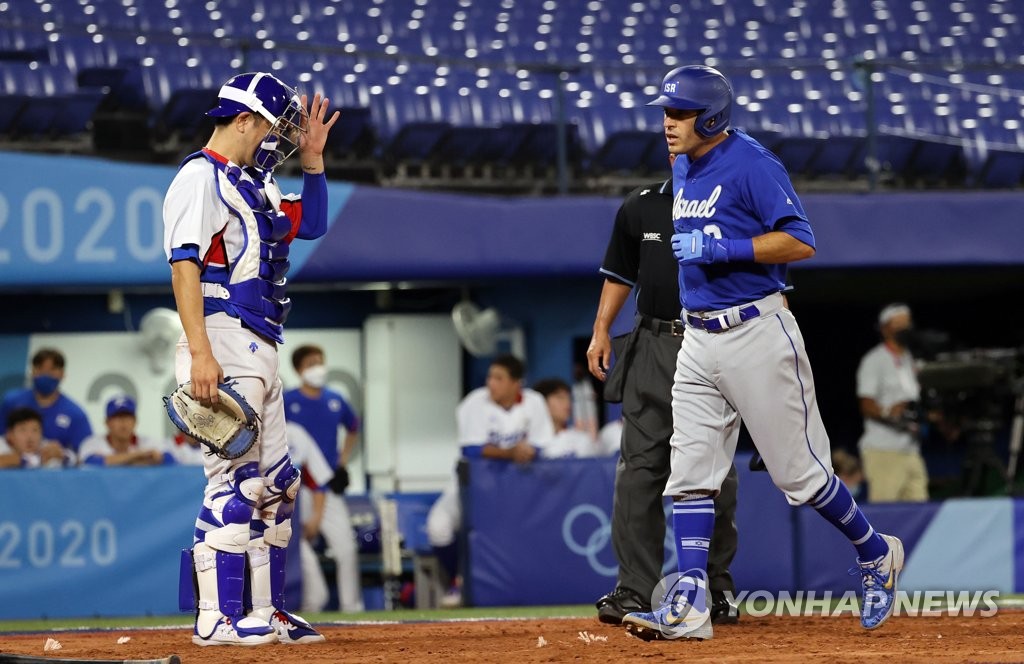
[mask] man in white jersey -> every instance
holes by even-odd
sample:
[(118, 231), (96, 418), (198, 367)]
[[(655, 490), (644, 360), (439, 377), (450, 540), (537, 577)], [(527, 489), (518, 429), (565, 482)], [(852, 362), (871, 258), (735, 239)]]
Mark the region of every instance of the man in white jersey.
[[(278, 345), (283, 342), (283, 325), (292, 304), (287, 295), (288, 249), (293, 239), (317, 239), (327, 230), (327, 189), (322, 152), (338, 113), (327, 116), (328, 101), (317, 94), (307, 108), (307, 99), (269, 73), (244, 73), (231, 78), (219, 91), (218, 105), (206, 113), (215, 119), (215, 130), (204, 148), (185, 159), (169, 188), (164, 202), (165, 252), (171, 265), (173, 290), (184, 333), (178, 344), (175, 369), (178, 383), (190, 382), (193, 397), (216, 402), (218, 385), (226, 381), (249, 402), (260, 420), (259, 441), (239, 458), (203, 457), (207, 486), (196, 524), (193, 549), (183, 552), (180, 585), (181, 609), (196, 611), (192, 642), (201, 646), (315, 643), (325, 639), (303, 619), (285, 609), (284, 600), (286, 547), (290, 537), (292, 505), (299, 491), (300, 475), (288, 456), (281, 382), (278, 373)], [(302, 198), (282, 196), (273, 170), (298, 149), (303, 176)]]
[(872, 502), (889, 502), (898, 501), (919, 502), (928, 500), (927, 470), (920, 452), (917, 423), (912, 419), (910, 406), (919, 400), (920, 391), (913, 357), (907, 347), (907, 336), (912, 328), (911, 311), (907, 305), (896, 303), (884, 307), (877, 318), (882, 341), (862, 357), (857, 374), (857, 392), (861, 412), (864, 418), (864, 431), (859, 444), (864, 473), (868, 483), (868, 499)]
[(572, 457), (579, 458), (608, 456), (617, 451), (619, 446), (618, 439), (614, 440), (612, 445), (605, 446), (602, 440), (588, 430), (569, 425), (575, 411), (575, 398), (576, 390), (560, 378), (553, 377), (540, 380), (534, 383), (532, 388), (545, 398), (555, 431), (553, 439), (542, 451), (543, 458), (559, 458)]
[[(523, 387), (525, 367), (522, 361), (511, 355), (501, 355), (494, 359), (489, 369), (486, 385), (469, 393), (457, 407), (458, 442), (467, 456), (473, 455), (525, 464), (535, 459), (539, 449), (547, 445), (554, 437), (553, 424), (544, 398), (535, 391)], [(461, 508), (457, 478), (454, 477), (431, 508), (427, 521), (428, 538), (451, 585), (446, 605), (457, 605), (461, 598), (458, 593), (458, 557), (456, 537), (461, 525)]]
[(106, 406), (106, 433), (91, 436), (83, 441), (79, 450), (79, 460), (82, 465), (111, 466), (148, 466), (176, 463), (166, 441), (138, 435), (136, 431), (136, 405), (134, 399), (126, 395), (121, 395), (111, 399)]

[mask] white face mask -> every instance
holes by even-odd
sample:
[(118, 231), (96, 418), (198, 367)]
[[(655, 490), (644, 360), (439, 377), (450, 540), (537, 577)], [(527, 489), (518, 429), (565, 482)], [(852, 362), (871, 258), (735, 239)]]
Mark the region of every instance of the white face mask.
[(314, 388), (323, 388), (327, 381), (328, 370), (324, 364), (312, 366), (304, 370), (301, 374), (302, 381), (307, 385)]

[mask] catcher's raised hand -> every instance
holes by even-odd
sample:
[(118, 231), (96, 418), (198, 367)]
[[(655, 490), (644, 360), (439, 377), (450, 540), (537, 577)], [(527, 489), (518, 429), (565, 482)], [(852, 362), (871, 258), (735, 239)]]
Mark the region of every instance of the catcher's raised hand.
[[(299, 142), (300, 153), (304, 156), (317, 156), (322, 155), (329, 132), (340, 116), (340, 111), (335, 111), (329, 119), (325, 120), (329, 104), (329, 99), (317, 93), (308, 108), (308, 113), (303, 119), (303, 131), (300, 135)], [(307, 95), (301, 95), (301, 103), (305, 109), (307, 104)]]

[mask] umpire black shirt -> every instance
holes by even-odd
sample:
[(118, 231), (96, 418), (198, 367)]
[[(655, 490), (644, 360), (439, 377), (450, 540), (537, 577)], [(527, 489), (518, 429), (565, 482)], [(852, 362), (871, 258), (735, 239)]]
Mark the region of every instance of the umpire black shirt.
[(612, 281), (635, 288), (636, 308), (642, 314), (665, 320), (679, 319), (681, 307), (679, 292), (679, 266), (671, 248), (671, 237), (674, 231), (671, 215), (673, 188), (671, 178), (666, 181), (644, 185), (632, 191), (625, 199), (619, 209), (600, 272)]

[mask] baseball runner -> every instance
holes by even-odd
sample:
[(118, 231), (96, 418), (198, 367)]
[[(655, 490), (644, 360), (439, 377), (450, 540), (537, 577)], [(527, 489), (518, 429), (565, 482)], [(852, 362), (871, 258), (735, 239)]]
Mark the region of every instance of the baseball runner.
[(813, 256), (815, 240), (801, 204), (781, 163), (774, 155), (741, 131), (729, 129), (733, 90), (723, 74), (707, 66), (685, 66), (667, 73), (659, 96), (648, 104), (664, 108), (664, 131), (670, 153), (678, 155), (673, 166), (673, 251), (680, 265), (679, 282), (686, 331), (678, 355), (672, 397), (673, 423), (671, 471), (664, 494), (673, 497), (673, 517), (679, 574), (669, 581), (666, 599), (652, 612), (629, 613), (623, 620), (628, 631), (645, 639), (712, 638), (713, 631), (706, 599), (708, 547), (714, 525), (714, 499), (732, 463), (742, 416), (773, 480), (793, 505), (809, 503), (852, 542), (857, 551), (863, 590), (861, 622), (866, 629), (876, 629), (890, 617), (905, 553), (899, 538), (876, 533), (831, 467), (829, 440), (817, 406), (811, 370), (795, 318), (783, 305), (786, 264)]
[[(291, 532), (292, 503), (298, 491), (301, 476), (288, 457), (277, 345), (283, 342), (283, 326), (291, 305), (286, 293), (289, 243), (294, 239), (315, 239), (327, 229), (327, 192), (322, 153), (329, 130), (339, 117), (337, 111), (327, 119), (328, 99), (315, 95), (306, 112), (307, 99), (268, 73), (244, 73), (229, 79), (220, 90), (218, 105), (206, 113), (217, 121), (206, 147), (184, 159), (164, 201), (165, 249), (172, 271), (172, 286), (184, 332), (176, 353), (176, 376), (179, 383), (190, 382), (191, 395), (202, 402), (224, 401), (218, 386), (226, 382), (255, 411), (259, 433), (251, 447), (235, 459), (212, 454), (205, 457), (206, 492), (196, 524), (194, 546), (183, 558), (182, 593), (186, 598), (194, 582), (197, 593), (193, 642), (201, 646), (311, 643), (324, 640), (306, 621), (284, 608), (285, 551)], [(297, 149), (300, 153), (303, 181), (302, 197), (282, 197), (272, 171)]]
[[(672, 179), (643, 185), (630, 193), (619, 208), (600, 271), (605, 276), (587, 356), (590, 373), (605, 382), (605, 398), (623, 404), (622, 433), (615, 478), (611, 538), (619, 566), (616, 587), (595, 602), (600, 621), (619, 625), (627, 612), (650, 611), (650, 598), (663, 574), (666, 524), (662, 493), (669, 475), (673, 421), (671, 399), (674, 369), (684, 330), (679, 314), (678, 264), (671, 250), (672, 220)], [(712, 621), (718, 624), (737, 622), (739, 610), (727, 600), (726, 592), (736, 594), (729, 567), (737, 549), (738, 537), (735, 521), (738, 482), (735, 468), (731, 468), (715, 501), (716, 517), (709, 558)], [(632, 291), (638, 313), (632, 333), (610, 340), (609, 329)], [(609, 366), (614, 342), (616, 362), (610, 372)]]
[[(539, 448), (544, 448), (554, 437), (554, 427), (544, 398), (534, 390), (523, 388), (524, 363), (512, 355), (501, 355), (494, 359), (489, 369), (485, 387), (477, 388), (464, 397), (456, 411), (459, 446), (479, 447), (483, 457), (529, 464), (537, 456)], [(462, 513), (457, 478), (453, 477), (429, 511), (426, 528), (429, 540), (441, 565), (453, 585), (444, 603), (450, 606), (462, 602), (456, 583), (458, 567), (456, 535), (461, 525)]]
[[(302, 386), (284, 392), (285, 414), (290, 423), (296, 422), (309, 432), (323, 457), (333, 470), (326, 487), (332, 489), (320, 495), (323, 502), (322, 510), (315, 516), (308, 511), (303, 514), (314, 518), (305, 520), (304, 529), (313, 536), (321, 533), (336, 562), (336, 579), (340, 610), (347, 612), (360, 612), (365, 609), (361, 594), (358, 546), (349, 511), (343, 495), (348, 483), (347, 465), (357, 443), (360, 425), (359, 418), (342, 395), (326, 386), (328, 372), (323, 349), (317, 346), (303, 345), (292, 353), (292, 364), (302, 381)], [(339, 433), (343, 431), (343, 442), (339, 445)]]

